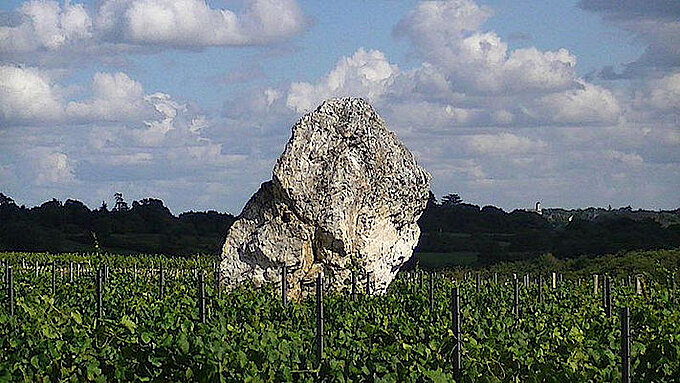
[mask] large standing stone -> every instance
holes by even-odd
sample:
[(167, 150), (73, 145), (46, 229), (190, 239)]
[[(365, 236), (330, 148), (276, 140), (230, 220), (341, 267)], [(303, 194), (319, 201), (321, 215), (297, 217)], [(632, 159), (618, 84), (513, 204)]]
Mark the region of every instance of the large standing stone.
[(414, 157), (385, 126), (384, 122), (365, 100), (354, 98), (325, 100), (315, 111), (305, 115), (293, 126), (292, 135), (274, 168), (272, 180), (264, 183), (256, 194), (251, 197), (238, 219), (229, 229), (222, 253), (221, 267), (225, 282), (228, 286), (248, 279), (258, 285), (269, 282), (279, 282), (283, 263), (287, 264), (290, 297), (301, 297), (318, 272), (322, 271), (330, 288), (337, 291), (350, 284), (351, 270), (356, 270), (360, 282), (370, 272), (374, 291), (380, 293), (385, 291), (402, 264), (410, 258), (417, 243), (420, 231), (416, 222), (425, 207), (429, 189), (429, 174), (417, 164)]

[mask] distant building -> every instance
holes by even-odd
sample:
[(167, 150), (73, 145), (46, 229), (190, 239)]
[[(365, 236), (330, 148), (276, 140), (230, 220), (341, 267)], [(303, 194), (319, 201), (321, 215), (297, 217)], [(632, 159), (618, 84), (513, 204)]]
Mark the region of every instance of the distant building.
[(540, 202), (536, 202), (535, 207), (535, 209), (528, 209), (525, 211), (536, 213), (540, 215), (542, 215), (542, 211), (541, 209)]

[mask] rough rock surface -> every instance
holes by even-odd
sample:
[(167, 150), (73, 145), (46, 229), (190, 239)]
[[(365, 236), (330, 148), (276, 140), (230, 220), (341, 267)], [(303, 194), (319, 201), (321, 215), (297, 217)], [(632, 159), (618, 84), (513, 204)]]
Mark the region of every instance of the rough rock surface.
[(361, 292), (367, 272), (371, 274), (372, 292), (384, 292), (402, 264), (411, 257), (420, 233), (416, 222), (427, 204), (430, 174), (417, 165), (414, 157), (385, 126), (384, 122), (365, 100), (354, 98), (325, 100), (315, 111), (305, 115), (293, 126), (291, 138), (273, 170), (273, 179), (263, 184), (247, 203), (237, 221), (230, 227), (223, 249), (220, 265), (225, 284), (230, 285), (249, 280), (258, 285), (270, 282), (280, 283), (282, 264), (288, 265), (289, 295), (294, 298), (304, 295), (317, 273), (323, 272), (328, 288), (339, 290), (350, 285), (351, 269), (357, 272), (358, 286)]

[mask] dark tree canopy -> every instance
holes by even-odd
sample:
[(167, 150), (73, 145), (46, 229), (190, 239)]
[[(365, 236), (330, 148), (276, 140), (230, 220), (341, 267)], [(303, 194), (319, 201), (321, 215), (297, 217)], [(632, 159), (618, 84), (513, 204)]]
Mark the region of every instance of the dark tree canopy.
[(680, 246), (680, 210), (665, 212), (633, 211), (630, 206), (618, 209), (590, 209), (569, 211), (561, 209), (543, 209), (542, 215), (532, 210), (515, 210), (508, 213), (495, 206), (479, 206), (463, 202), (458, 194), (452, 193), (444, 196), (440, 205), (436, 203), (436, 198), (431, 193), (426, 209), (420, 219), (421, 235), (416, 252), (450, 254), (453, 258), (459, 254), (475, 254), (479, 263), (492, 263), (532, 258), (549, 252), (564, 259), (584, 255), (596, 255), (636, 249), (654, 249)]
[[(462, 253), (476, 255), (479, 264), (532, 258), (547, 253), (563, 258), (610, 253), (627, 250), (666, 248), (680, 246), (680, 209), (666, 212), (634, 211), (629, 207), (617, 209), (602, 209), (590, 208), (581, 210), (543, 209), (542, 216), (534, 211), (518, 210), (508, 212), (491, 205), (481, 207), (463, 201), (457, 193), (446, 194), (439, 205), (435, 195), (430, 192), (426, 208), (418, 222), (421, 229), (421, 236), (416, 252), (446, 254), (454, 257)], [(198, 253), (219, 254), (228, 229), (236, 218), (230, 214), (213, 211), (197, 212), (184, 212), (175, 217), (160, 199), (147, 198), (127, 204), (120, 192), (114, 195), (115, 207), (109, 211), (105, 200), (99, 208), (92, 210), (78, 200), (68, 199), (64, 202), (54, 199), (32, 208), (18, 207), (12, 198), (0, 192), (0, 250), (13, 251), (39, 251), (62, 252), (100, 250), (119, 253), (161, 253), (169, 255), (186, 255)]]
[(102, 250), (120, 253), (161, 253), (169, 255), (186, 255), (198, 253), (215, 254), (219, 252), (227, 230), (235, 219), (232, 215), (213, 211), (184, 213), (177, 217), (173, 215), (160, 199), (148, 198), (133, 202), (130, 209), (119, 192), (113, 196), (117, 206), (109, 212), (105, 200), (100, 208), (92, 211), (80, 201), (69, 199), (64, 202), (54, 199), (33, 208), (18, 207), (11, 198), (0, 194), (0, 250), (68, 252), (73, 251), (97, 251), (95, 239)]
[(462, 198), (457, 194), (448, 194), (442, 197), (442, 207), (451, 208), (461, 204), (462, 202)]

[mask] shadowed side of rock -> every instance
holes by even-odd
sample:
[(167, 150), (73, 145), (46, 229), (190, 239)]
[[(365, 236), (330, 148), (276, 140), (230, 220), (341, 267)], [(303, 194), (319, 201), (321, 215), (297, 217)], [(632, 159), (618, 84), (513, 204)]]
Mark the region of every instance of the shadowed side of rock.
[[(280, 282), (281, 268), (285, 264), (288, 268), (290, 286), (299, 285), (299, 281), (306, 277), (313, 278), (317, 271), (312, 273), (313, 259), (312, 241), (314, 236), (314, 228), (304, 223), (292, 209), (287, 205), (280, 187), (271, 180), (262, 184), (260, 188), (247, 203), (238, 219), (229, 230), (221, 260), (221, 268), (224, 281), (228, 286), (247, 281), (259, 286), (265, 283)], [(299, 296), (294, 287), (291, 297)]]

